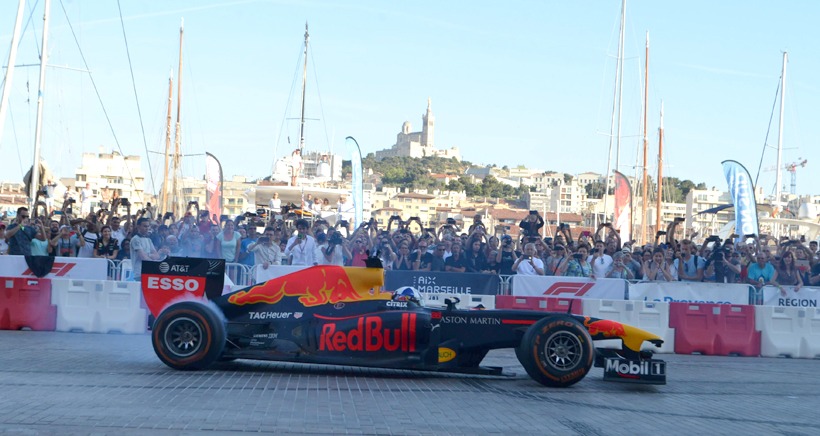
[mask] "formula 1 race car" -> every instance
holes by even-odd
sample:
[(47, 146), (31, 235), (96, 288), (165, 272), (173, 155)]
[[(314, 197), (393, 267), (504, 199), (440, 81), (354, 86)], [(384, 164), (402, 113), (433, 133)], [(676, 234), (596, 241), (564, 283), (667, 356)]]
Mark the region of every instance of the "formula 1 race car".
[[(501, 368), (484, 367), (480, 364), (490, 349), (513, 348), (521, 364), (533, 379), (546, 386), (567, 387), (583, 379), (593, 365), (604, 367), (604, 380), (665, 385), (666, 377), (665, 361), (653, 359), (651, 351), (641, 349), (645, 341), (659, 348), (663, 341), (656, 335), (622, 323), (571, 314), (513, 310), (457, 310), (455, 301), (447, 301), (447, 307), (436, 308), (424, 307), (421, 295), (409, 286), (392, 292), (380, 292), (384, 279), (383, 269), (328, 266), (315, 266), (222, 295), (223, 262), (204, 259), (170, 258), (161, 262), (144, 262), (142, 278), (143, 295), (155, 319), (152, 330), (153, 347), (160, 360), (172, 368), (183, 370), (203, 369), (218, 361), (250, 359), (480, 374), (501, 375)], [(622, 349), (596, 349), (592, 342), (601, 339), (621, 339)]]

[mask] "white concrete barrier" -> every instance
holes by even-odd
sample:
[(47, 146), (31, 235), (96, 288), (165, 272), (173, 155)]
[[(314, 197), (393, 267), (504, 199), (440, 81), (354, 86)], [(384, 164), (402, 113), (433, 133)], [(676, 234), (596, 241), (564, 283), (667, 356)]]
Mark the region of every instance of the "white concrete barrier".
[(495, 309), (495, 295), (463, 294), (431, 293), (421, 293), (424, 297), (426, 306), (431, 307), (446, 307), (445, 299), (450, 298), (457, 298), (461, 301), (455, 306), (459, 309), (474, 309), (479, 308), (480, 304), (485, 309)]
[(120, 282), (96, 280), (52, 279), (52, 302), (57, 308), (56, 330), (66, 332), (105, 333), (142, 333), (146, 331), (147, 323), (147, 311), (142, 307), (140, 285), (136, 282)]
[(141, 304), (141, 286), (139, 282), (105, 281), (99, 315), (100, 324), (98, 332), (103, 333), (110, 333), (114, 332), (128, 334), (138, 334), (146, 332), (147, 328), (148, 312)]
[(761, 333), (761, 356), (770, 357), (813, 358), (820, 356), (820, 313), (814, 308), (784, 307), (771, 306), (755, 306), (755, 326)]
[(583, 306), (583, 314), (587, 316), (621, 322), (637, 327), (655, 334), (662, 338), (664, 342), (661, 348), (651, 347), (656, 353), (674, 353), (674, 346), (675, 330), (669, 327), (669, 303), (648, 301), (602, 300), (586, 299)]

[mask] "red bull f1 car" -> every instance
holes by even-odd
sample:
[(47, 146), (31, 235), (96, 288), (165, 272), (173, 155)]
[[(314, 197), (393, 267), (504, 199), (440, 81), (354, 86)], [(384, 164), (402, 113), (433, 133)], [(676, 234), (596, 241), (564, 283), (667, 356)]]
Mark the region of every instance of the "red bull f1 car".
[[(458, 310), (452, 300), (443, 308), (426, 308), (410, 289), (396, 297), (393, 292), (382, 292), (384, 277), (382, 268), (355, 268), (331, 266), (316, 266), (222, 295), (223, 262), (203, 259), (170, 258), (162, 262), (144, 262), (141, 281), (146, 302), (155, 319), (152, 330), (153, 348), (161, 361), (174, 369), (193, 370), (205, 368), (217, 361), (250, 359), (479, 374), (502, 375), (501, 369), (480, 365), (490, 349), (512, 348), (525, 371), (536, 381), (549, 387), (567, 387), (583, 379), (594, 365), (604, 368), (604, 380), (651, 384), (666, 384), (665, 362), (652, 358), (652, 352), (641, 348), (648, 343), (659, 348), (663, 341), (656, 335), (622, 323), (571, 314), (513, 310)], [(596, 349), (593, 342), (600, 339), (620, 339), (622, 349)]]

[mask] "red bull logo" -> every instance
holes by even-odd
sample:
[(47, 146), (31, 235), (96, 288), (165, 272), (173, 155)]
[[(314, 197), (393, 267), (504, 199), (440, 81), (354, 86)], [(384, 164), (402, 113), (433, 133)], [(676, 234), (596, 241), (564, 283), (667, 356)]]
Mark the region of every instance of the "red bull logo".
[(594, 338), (599, 335), (605, 338), (613, 338), (618, 337), (622, 338), (626, 336), (626, 330), (623, 324), (615, 321), (607, 320), (598, 320), (594, 321), (589, 317), (585, 317), (584, 321), (584, 325), (588, 330), (590, 335)]
[(390, 293), (381, 294), (373, 290), (383, 286), (383, 273), (382, 269), (366, 268), (346, 268), (335, 266), (317, 266), (283, 276), (235, 293), (228, 297), (228, 302), (235, 305), (255, 304), (259, 303), (274, 304), (282, 300), (286, 296), (299, 297), (298, 301), (307, 307), (375, 299), (390, 299)]
[(336, 321), (323, 324), (319, 344), (319, 350), (336, 352), (355, 351), (375, 352), (380, 351), (393, 351), (412, 352), (416, 351), (416, 314), (406, 314), (401, 315), (401, 323), (399, 328), (384, 328), (382, 318), (378, 316), (371, 316), (359, 317), (355, 327), (347, 331), (339, 330)]

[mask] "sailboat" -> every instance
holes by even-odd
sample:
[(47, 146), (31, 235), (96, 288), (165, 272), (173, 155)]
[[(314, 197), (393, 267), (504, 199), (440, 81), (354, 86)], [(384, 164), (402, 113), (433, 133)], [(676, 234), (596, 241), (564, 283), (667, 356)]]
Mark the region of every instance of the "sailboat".
[[(342, 176), (342, 157), (331, 152), (311, 151), (306, 148), (305, 128), (306, 124), (306, 102), (308, 67), (309, 32), (307, 22), (305, 26), (303, 56), (299, 127), (299, 140), (298, 147), (292, 150), (290, 154), (277, 159), (273, 166), (271, 178), (257, 183), (255, 194), (256, 203), (260, 209), (266, 207), (274, 192), (278, 193), (283, 204), (292, 204), (301, 216), (313, 216), (303, 209), (305, 197), (309, 194), (317, 198), (327, 198), (334, 208), (341, 196), (350, 196), (351, 190), (344, 187)], [(335, 222), (336, 215), (335, 210), (331, 213), (323, 213), (322, 217), (331, 223)]]

